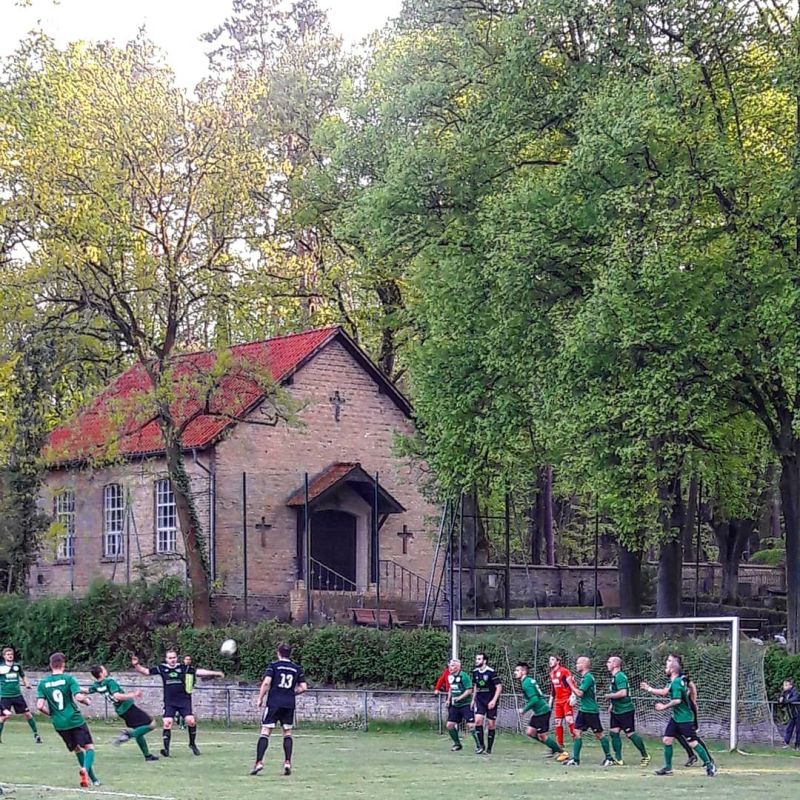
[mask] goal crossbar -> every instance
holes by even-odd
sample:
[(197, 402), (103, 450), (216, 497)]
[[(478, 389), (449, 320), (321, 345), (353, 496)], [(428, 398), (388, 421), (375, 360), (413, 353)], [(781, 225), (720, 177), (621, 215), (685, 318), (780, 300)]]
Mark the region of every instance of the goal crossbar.
[(727, 624), (731, 625), (731, 667), (730, 730), (729, 747), (731, 751), (736, 750), (738, 743), (739, 652), (740, 618), (736, 616), (718, 616), (714, 617), (634, 618), (594, 619), (561, 619), (534, 620), (512, 619), (493, 620), (489, 619), (472, 619), (454, 620), (451, 627), (452, 637), (452, 658), (459, 658), (459, 632), (461, 628), (489, 626), (494, 627), (559, 627), (676, 625), (715, 624), (720, 625)]

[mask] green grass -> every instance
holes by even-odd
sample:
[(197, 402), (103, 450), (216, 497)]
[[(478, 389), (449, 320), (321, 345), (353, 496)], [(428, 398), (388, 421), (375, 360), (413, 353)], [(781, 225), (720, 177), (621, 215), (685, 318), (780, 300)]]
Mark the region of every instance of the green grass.
[[(581, 767), (573, 770), (543, 759), (545, 748), (516, 736), (498, 735), (495, 755), (476, 758), (467, 743), (462, 753), (450, 753), (450, 740), (434, 731), (387, 728), (373, 724), (369, 733), (347, 730), (300, 729), (295, 736), (294, 774), (287, 778), (281, 776), (282, 754), (279, 738), (270, 745), (262, 775), (254, 779), (247, 774), (253, 759), (257, 732), (253, 727), (230, 730), (202, 724), (197, 741), (204, 755), (196, 759), (188, 751), (185, 731), (173, 733), (173, 758), (146, 765), (132, 742), (116, 749), (109, 744), (119, 726), (94, 722), (92, 728), (97, 747), (96, 770), (104, 785), (87, 791), (102, 800), (135, 800), (135, 795), (184, 800), (234, 800), (255, 795), (265, 797), (277, 788), (294, 800), (361, 798), (367, 800), (497, 798), (582, 798), (586, 800), (645, 800), (649, 798), (714, 798), (720, 800), (800, 797), (800, 760), (790, 752), (761, 749), (748, 756), (714, 753), (721, 771), (711, 780), (700, 770), (677, 767), (673, 778), (658, 778), (632, 758), (628, 766), (603, 770), (599, 765), (601, 750), (596, 742), (586, 743)], [(48, 724), (42, 725), (43, 745), (34, 745), (24, 721), (16, 718), (6, 725), (0, 750), (0, 783), (5, 793), (3, 800), (75, 800), (83, 794), (77, 787), (77, 764)], [(649, 742), (655, 768), (661, 764), (661, 747)], [(160, 745), (158, 731), (148, 736), (154, 753)], [(683, 752), (676, 747), (676, 765), (682, 763)], [(633, 747), (626, 746), (625, 755), (634, 756)]]

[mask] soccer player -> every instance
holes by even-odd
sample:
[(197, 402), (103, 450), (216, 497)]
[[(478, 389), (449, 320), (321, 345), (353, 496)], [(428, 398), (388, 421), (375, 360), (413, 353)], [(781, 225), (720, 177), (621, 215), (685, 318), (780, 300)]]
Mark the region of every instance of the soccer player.
[(514, 676), (521, 684), (521, 690), (527, 702), (519, 714), (523, 715), (529, 711), (534, 712), (526, 729), (526, 735), (543, 743), (551, 750), (553, 755), (560, 755), (564, 750), (549, 733), (551, 710), (549, 705), (536, 680), (529, 676), (529, 665), (525, 662), (519, 662), (515, 668)]
[(73, 676), (65, 673), (65, 656), (57, 651), (50, 656), (49, 662), (52, 675), (39, 681), (37, 689), (37, 709), (50, 717), (54, 728), (64, 742), (68, 750), (76, 755), (79, 765), (79, 774), (80, 786), (85, 788), (89, 786), (89, 781), (98, 786), (100, 782), (92, 769), (95, 755), (92, 736), (76, 703), (90, 705), (89, 699)]
[(151, 754), (145, 739), (146, 734), (155, 729), (155, 723), (152, 717), (133, 702), (143, 695), (140, 689), (126, 693), (115, 679), (111, 678), (105, 666), (98, 665), (91, 668), (91, 673), (95, 680), (88, 690), (89, 695), (96, 694), (109, 697), (113, 704), (115, 712), (126, 724), (126, 729), (114, 740), (113, 744), (118, 746), (132, 739), (135, 740), (145, 760), (149, 762), (157, 761), (158, 757)]
[(480, 745), (475, 730), (473, 712), (471, 708), (473, 689), (469, 675), (461, 667), (461, 660), (452, 658), (449, 663), (448, 690), (448, 712), (447, 731), (453, 742), (451, 751), (459, 751), (463, 749), (459, 737), (458, 726), (461, 722), (465, 722), (475, 742), (477, 755), (485, 751)]
[(698, 742), (688, 689), (681, 677), (682, 669), (681, 657), (676, 654), (670, 654), (667, 659), (665, 669), (670, 682), (667, 688), (654, 688), (644, 681), (641, 685), (642, 689), (653, 695), (671, 699), (664, 703), (656, 703), (655, 707), (657, 711), (671, 710), (671, 717), (667, 725), (663, 739), (665, 764), (663, 768), (655, 771), (656, 775), (665, 776), (672, 775), (673, 743), (678, 734), (683, 735), (693, 749), (700, 757), (705, 767), (707, 776), (712, 777), (716, 774), (716, 767), (711, 760), (705, 747)]
[(5, 647), (2, 652), (2, 662), (0, 662), (0, 743), (2, 739), (3, 726), (13, 713), (24, 715), (33, 733), (34, 742), (38, 744), (42, 741), (38, 733), (37, 724), (22, 694), (22, 686), (27, 689), (31, 688), (21, 664), (15, 660), (15, 650), (11, 647)]
[(643, 741), (635, 729), (635, 713), (634, 704), (630, 694), (630, 687), (628, 679), (622, 669), (622, 659), (618, 656), (610, 656), (607, 662), (607, 667), (612, 677), (610, 690), (604, 697), (610, 701), (610, 736), (616, 764), (623, 765), (622, 754), (622, 741), (619, 731), (623, 731), (641, 754), (640, 766), (647, 766), (651, 761)]
[(165, 661), (160, 665), (148, 668), (142, 665), (136, 656), (132, 656), (131, 663), (135, 670), (143, 675), (159, 675), (162, 679), (164, 695), (164, 706), (162, 722), (162, 740), (163, 746), (160, 752), (163, 757), (170, 757), (171, 734), (175, 715), (179, 714), (186, 722), (189, 735), (189, 747), (194, 756), (199, 756), (200, 752), (196, 745), (197, 725), (192, 711), (191, 692), (195, 676), (204, 677), (224, 677), (224, 673), (195, 667), (188, 663), (179, 664), (176, 650), (170, 649), (165, 652)]
[(484, 748), (484, 719), (488, 724), (488, 734), (485, 749), (486, 753), (491, 754), (495, 738), (495, 732), (499, 698), (502, 691), (502, 685), (494, 669), (489, 666), (485, 653), (477, 653), (475, 657), (475, 668), (472, 673), (473, 691), (472, 708), (474, 712), (475, 728), (479, 747)]
[(596, 698), (596, 683), (591, 671), (591, 661), (588, 657), (582, 656), (576, 660), (576, 669), (581, 678), (580, 685), (576, 682), (574, 676), (570, 675), (568, 683), (572, 692), (579, 700), (578, 714), (575, 723), (575, 735), (572, 758), (564, 758), (568, 755), (564, 753), (557, 758), (567, 766), (579, 766), (582, 746), (582, 734), (591, 728), (602, 747), (604, 754), (603, 766), (609, 766), (615, 763), (610, 751), (608, 737), (604, 735), (603, 729), (599, 714), (599, 709)]
[(551, 693), (550, 704), (554, 713), (556, 739), (562, 749), (564, 745), (564, 727), (567, 726), (573, 741), (575, 737), (575, 730), (573, 712), (570, 702), (571, 692), (568, 682), (571, 672), (567, 667), (563, 665), (560, 656), (554, 655), (549, 658)]
[[(697, 740), (705, 749), (708, 754), (710, 760), (715, 763), (711, 752), (699, 733), (699, 727), (698, 706), (697, 702), (698, 694), (696, 685), (687, 673), (683, 671), (681, 678), (689, 693), (689, 702), (692, 710)], [(688, 741), (683, 735), (680, 734), (675, 738), (687, 754), (688, 758), (684, 766), (691, 767), (697, 763), (698, 759)]]
[(296, 705), (296, 696), (308, 690), (302, 666), (291, 661), (291, 648), (285, 643), (277, 648), (277, 659), (267, 666), (257, 700), (257, 708), (261, 709), (265, 695), (267, 699), (262, 718), (261, 733), (257, 744), (256, 761), (250, 773), (257, 776), (263, 767), (263, 760), (268, 747), (270, 735), (276, 724), (280, 723), (283, 731), (284, 775), (290, 776), (293, 747), (292, 731)]

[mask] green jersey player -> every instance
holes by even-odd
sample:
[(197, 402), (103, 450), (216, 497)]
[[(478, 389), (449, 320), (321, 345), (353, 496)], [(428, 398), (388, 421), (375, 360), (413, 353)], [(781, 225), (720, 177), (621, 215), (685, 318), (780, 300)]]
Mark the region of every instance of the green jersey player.
[(526, 700), (526, 704), (520, 712), (523, 716), (530, 711), (532, 715), (526, 729), (526, 735), (545, 744), (556, 756), (564, 751), (558, 743), (549, 733), (551, 710), (549, 703), (534, 678), (529, 675), (529, 665), (525, 662), (520, 662), (516, 665), (514, 676), (520, 683), (522, 692)]
[(663, 739), (664, 747), (664, 767), (656, 771), (656, 775), (665, 776), (672, 775), (673, 742), (680, 734), (684, 737), (697, 755), (701, 758), (708, 777), (713, 777), (716, 773), (716, 767), (703, 744), (697, 738), (695, 718), (692, 708), (688, 686), (682, 678), (683, 669), (681, 656), (671, 653), (666, 662), (665, 671), (669, 679), (669, 685), (664, 688), (655, 688), (643, 681), (641, 688), (653, 695), (669, 699), (666, 703), (658, 702), (655, 707), (657, 711), (671, 711), (671, 717), (666, 727)]
[(622, 670), (622, 659), (618, 656), (610, 656), (607, 662), (607, 668), (611, 675), (611, 683), (609, 692), (605, 694), (605, 699), (610, 701), (610, 736), (614, 754), (615, 764), (622, 765), (622, 743), (620, 731), (624, 731), (626, 735), (641, 754), (640, 766), (646, 766), (651, 762), (643, 741), (635, 729), (635, 710), (633, 701), (630, 695), (630, 685), (627, 677)]
[(105, 666), (98, 665), (91, 668), (91, 673), (96, 681), (88, 688), (88, 693), (108, 697), (111, 701), (117, 714), (126, 723), (126, 729), (114, 740), (113, 744), (118, 746), (132, 739), (135, 740), (145, 760), (149, 762), (158, 760), (158, 757), (151, 754), (144, 736), (155, 728), (155, 723), (152, 717), (136, 705), (134, 701), (142, 696), (142, 691), (138, 689), (127, 694), (115, 679), (111, 678)]
[(567, 679), (573, 693), (579, 700), (578, 713), (575, 720), (576, 735), (573, 745), (572, 757), (564, 760), (565, 753), (558, 758), (568, 766), (579, 766), (582, 747), (582, 734), (591, 729), (602, 746), (605, 757), (603, 763), (604, 767), (613, 764), (614, 760), (611, 756), (608, 737), (604, 735), (596, 697), (596, 683), (591, 671), (591, 661), (588, 657), (582, 656), (576, 660), (576, 670), (581, 679), (579, 684), (571, 674)]
[(79, 775), (81, 787), (88, 787), (90, 779), (94, 785), (101, 785), (93, 771), (94, 749), (92, 736), (76, 703), (89, 705), (90, 701), (73, 676), (65, 673), (65, 657), (61, 652), (51, 654), (49, 661), (52, 674), (39, 682), (37, 689), (37, 706), (39, 710), (49, 716), (54, 728), (64, 742), (68, 750), (75, 754), (80, 766)]
[(485, 751), (480, 745), (475, 731), (474, 716), (472, 708), (473, 688), (472, 682), (468, 673), (462, 670), (460, 659), (451, 659), (448, 666), (448, 713), (447, 730), (453, 742), (451, 750), (458, 751), (463, 749), (459, 738), (458, 727), (461, 722), (465, 723), (475, 742), (477, 755)]
[(22, 687), (27, 689), (31, 688), (21, 664), (15, 660), (15, 653), (13, 647), (5, 647), (2, 652), (2, 661), (0, 661), (0, 743), (2, 739), (3, 726), (13, 713), (24, 715), (33, 733), (34, 742), (40, 745), (41, 741), (37, 728), (37, 724), (22, 694)]

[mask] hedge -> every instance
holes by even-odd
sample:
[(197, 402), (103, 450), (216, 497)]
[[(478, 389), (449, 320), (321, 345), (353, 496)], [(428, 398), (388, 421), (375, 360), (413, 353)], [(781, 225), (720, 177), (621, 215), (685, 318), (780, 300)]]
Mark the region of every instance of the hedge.
[(794, 680), (794, 685), (800, 687), (800, 655), (790, 656), (782, 647), (769, 647), (765, 656), (764, 672), (768, 696), (771, 700), (776, 700), (782, 691), (783, 681), (788, 678)]

